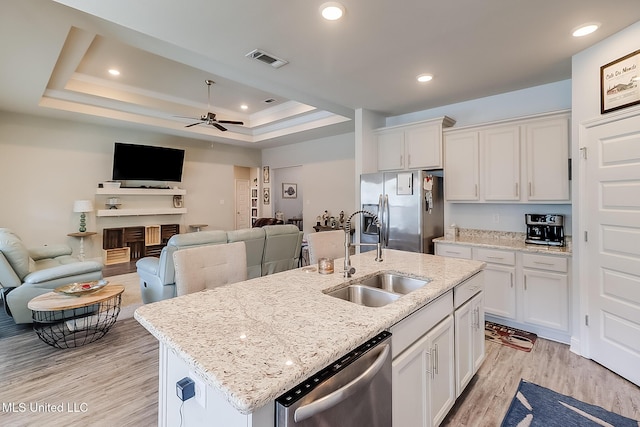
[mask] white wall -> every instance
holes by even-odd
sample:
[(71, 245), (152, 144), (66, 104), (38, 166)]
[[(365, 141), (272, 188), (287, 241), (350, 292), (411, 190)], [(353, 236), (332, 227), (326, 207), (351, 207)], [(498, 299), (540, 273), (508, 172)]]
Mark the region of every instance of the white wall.
[[(316, 217), (326, 210), (332, 215), (337, 216), (342, 209), (347, 214), (353, 211), (355, 195), (355, 172), (354, 133), (349, 133), (341, 135), (308, 141), (301, 143), (263, 150), (262, 155), (263, 165), (268, 165), (272, 169), (300, 166), (300, 179), (303, 190), (302, 200), (303, 204), (303, 228), (305, 233), (314, 232), (313, 227), (316, 222)], [(274, 186), (271, 191), (282, 191)]]
[[(302, 182), (303, 174), (302, 166), (296, 166), (294, 167), (280, 168), (271, 170), (272, 184), (273, 191), (271, 195), (274, 212), (282, 212), (284, 217), (285, 222), (289, 219), (294, 217), (299, 218), (303, 216), (303, 208), (304, 186)], [(296, 198), (283, 198), (283, 183), (292, 184), (296, 184), (297, 190)]]
[(136, 225), (180, 223), (182, 232), (188, 231), (187, 224), (208, 223), (210, 228), (232, 229), (234, 224), (234, 165), (260, 167), (260, 150), (246, 149), (130, 129), (96, 125), (17, 114), (0, 112), (0, 198), (2, 205), (0, 212), (0, 226), (12, 229), (22, 238), (27, 246), (58, 243), (69, 243), (77, 253), (78, 240), (67, 237), (67, 233), (78, 231), (79, 215), (72, 212), (73, 201), (80, 199), (95, 200), (95, 191), (98, 183), (111, 178), (113, 144), (117, 141), (181, 148), (186, 150), (182, 187), (188, 191), (183, 204), (188, 210), (188, 214), (138, 217), (98, 218), (93, 214), (88, 215), (88, 231), (98, 231), (97, 235), (85, 241), (85, 250), (89, 257), (101, 256), (102, 240), (102, 228)]
[(472, 100), (440, 107), (387, 118), (386, 126), (397, 125), (444, 116), (448, 116), (456, 120), (454, 127), (459, 127), (530, 115), (547, 112), (571, 109), (571, 79), (557, 82)]

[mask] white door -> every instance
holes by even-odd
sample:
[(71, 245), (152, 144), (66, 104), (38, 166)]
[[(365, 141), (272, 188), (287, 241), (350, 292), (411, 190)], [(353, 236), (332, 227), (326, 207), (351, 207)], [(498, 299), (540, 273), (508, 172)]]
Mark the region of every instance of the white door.
[(249, 180), (239, 180), (235, 180), (235, 207), (236, 211), (235, 220), (235, 229), (242, 229), (250, 227), (249, 222), (250, 203), (249, 192)]
[(585, 141), (587, 150), (585, 186), (586, 212), (580, 216), (586, 217), (588, 238), (586, 244), (586, 274), (582, 274), (584, 280), (588, 280), (589, 349), (591, 358), (636, 384), (640, 385), (640, 303), (640, 114), (632, 117), (587, 128)]

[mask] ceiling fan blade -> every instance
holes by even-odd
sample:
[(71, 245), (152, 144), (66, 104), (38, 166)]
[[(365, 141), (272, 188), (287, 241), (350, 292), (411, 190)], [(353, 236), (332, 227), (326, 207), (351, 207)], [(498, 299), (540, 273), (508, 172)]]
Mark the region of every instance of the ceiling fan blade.
[(219, 129), (221, 131), (226, 131), (228, 130), (224, 127), (217, 123), (212, 123), (212, 125)]
[(180, 118), (195, 120), (201, 120), (201, 119), (197, 117), (193, 117), (181, 116), (180, 116), (175, 115), (171, 117)]
[(217, 120), (218, 123), (232, 124), (237, 125), (242, 125), (245, 124), (241, 121), (222, 120)]
[(185, 126), (186, 127), (190, 127), (201, 124), (203, 122), (195, 122), (197, 123), (193, 123)]

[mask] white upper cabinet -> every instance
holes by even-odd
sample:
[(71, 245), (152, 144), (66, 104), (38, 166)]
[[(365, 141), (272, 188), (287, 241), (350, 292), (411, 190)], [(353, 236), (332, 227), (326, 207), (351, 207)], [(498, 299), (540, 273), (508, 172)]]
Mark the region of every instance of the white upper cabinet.
[(529, 201), (566, 201), (570, 200), (569, 169), (569, 131), (567, 118), (560, 118), (534, 122), (526, 125), (524, 129), (527, 163), (527, 187), (526, 196)]
[(479, 201), (479, 146), (478, 131), (447, 134), (445, 138), (444, 187), (445, 199), (449, 201)]
[(569, 113), (557, 113), (531, 118), (512, 120), (496, 124), (469, 127), (446, 131), (444, 137), (444, 148), (445, 200), (454, 202), (565, 203), (570, 202), (569, 183)]
[(520, 126), (502, 126), (501, 127), (491, 128), (480, 132), (481, 157), (483, 158), (483, 175), (484, 183), (482, 191), (486, 201), (518, 201), (520, 197)]
[(378, 170), (439, 169), (443, 167), (442, 133), (443, 127), (450, 127), (456, 122), (447, 116), (436, 119), (412, 124), (379, 129), (375, 131), (378, 149)]

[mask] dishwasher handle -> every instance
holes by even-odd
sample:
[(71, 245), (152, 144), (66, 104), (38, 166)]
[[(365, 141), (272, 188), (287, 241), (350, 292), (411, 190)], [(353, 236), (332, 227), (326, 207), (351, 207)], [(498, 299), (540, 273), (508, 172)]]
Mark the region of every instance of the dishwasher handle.
[(309, 404), (297, 408), (294, 413), (294, 421), (299, 422), (315, 415), (323, 411), (332, 407), (356, 393), (372, 380), (384, 364), (390, 352), (390, 348), (389, 344), (384, 344), (380, 353), (376, 359), (367, 370), (344, 386), (317, 400)]

